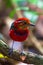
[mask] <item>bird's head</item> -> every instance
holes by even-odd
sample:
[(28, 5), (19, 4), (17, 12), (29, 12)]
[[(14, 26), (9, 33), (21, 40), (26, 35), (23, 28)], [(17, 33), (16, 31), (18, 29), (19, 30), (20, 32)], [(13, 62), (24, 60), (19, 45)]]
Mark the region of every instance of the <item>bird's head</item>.
[(29, 19), (25, 18), (20, 18), (15, 21), (15, 25), (17, 28), (24, 29), (28, 28), (29, 26), (33, 26), (35, 25), (31, 23)]

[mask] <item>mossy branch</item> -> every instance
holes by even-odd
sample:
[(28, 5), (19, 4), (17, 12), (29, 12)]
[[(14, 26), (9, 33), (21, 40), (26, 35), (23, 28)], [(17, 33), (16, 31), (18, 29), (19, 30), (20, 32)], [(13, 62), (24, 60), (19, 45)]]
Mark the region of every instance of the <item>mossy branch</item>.
[(9, 51), (10, 49), (8, 45), (1, 40), (0, 41), (0, 52), (4, 54), (6, 56), (12, 59), (23, 62), (29, 64), (42, 65), (43, 65), (43, 55), (38, 55), (34, 53), (30, 52), (25, 52), (25, 51), (20, 53), (20, 52), (14, 50), (9, 56)]

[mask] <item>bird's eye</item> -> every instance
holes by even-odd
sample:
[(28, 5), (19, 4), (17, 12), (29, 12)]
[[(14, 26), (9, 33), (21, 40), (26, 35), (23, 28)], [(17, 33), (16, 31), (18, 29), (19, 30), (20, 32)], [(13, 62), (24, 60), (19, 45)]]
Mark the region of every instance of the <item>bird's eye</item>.
[(23, 23), (21, 24), (26, 24), (26, 21), (24, 20), (20, 21)]
[(25, 24), (27, 24), (25, 20), (24, 23)]

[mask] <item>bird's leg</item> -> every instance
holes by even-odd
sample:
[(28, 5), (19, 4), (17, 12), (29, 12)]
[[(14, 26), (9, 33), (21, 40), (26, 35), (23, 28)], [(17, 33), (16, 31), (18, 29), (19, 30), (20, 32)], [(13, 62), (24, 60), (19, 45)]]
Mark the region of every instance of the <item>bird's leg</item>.
[(9, 53), (7, 53), (11, 56), (13, 52), (13, 48), (14, 42), (13, 40), (12, 46), (13, 47), (9, 49)]

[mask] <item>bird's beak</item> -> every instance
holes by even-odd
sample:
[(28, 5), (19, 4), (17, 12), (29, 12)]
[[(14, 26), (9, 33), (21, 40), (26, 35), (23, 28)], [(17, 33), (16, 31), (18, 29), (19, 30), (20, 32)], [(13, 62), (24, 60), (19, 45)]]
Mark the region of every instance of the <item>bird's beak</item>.
[(35, 26), (35, 24), (30, 23), (29, 26)]

